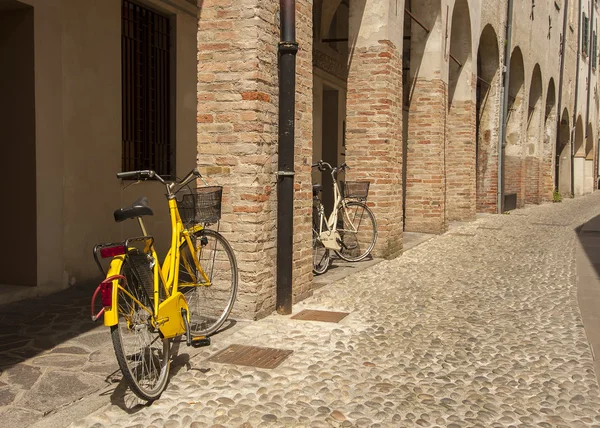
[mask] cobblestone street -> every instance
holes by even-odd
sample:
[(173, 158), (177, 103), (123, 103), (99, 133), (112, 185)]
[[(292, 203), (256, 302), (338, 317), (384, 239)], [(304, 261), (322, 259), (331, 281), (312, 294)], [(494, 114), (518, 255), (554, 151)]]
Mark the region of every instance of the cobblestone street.
[[(409, 427), (415, 426), (468, 427), (559, 427), (600, 426), (600, 393), (577, 301), (577, 277), (575, 257), (578, 235), (574, 229), (600, 213), (600, 193), (561, 203), (530, 207), (500, 216), (484, 216), (472, 223), (462, 224), (406, 252), (402, 257), (378, 264), (317, 291), (313, 297), (293, 307), (295, 314), (306, 308), (350, 312), (339, 324), (293, 320), (276, 314), (253, 323), (242, 323), (215, 337), (210, 347), (196, 350), (182, 345), (174, 362), (170, 383), (160, 399), (149, 406), (142, 406), (121, 382), (112, 385), (99, 396), (104, 407), (71, 419), (71, 427), (239, 427), (278, 426)], [(276, 369), (266, 370), (209, 362), (205, 359), (233, 343), (291, 350), (295, 352)], [(96, 358), (103, 352), (109, 362), (112, 351), (108, 342)], [(64, 421), (59, 410), (53, 421), (54, 428)], [(15, 399), (14, 408), (29, 406)], [(107, 362), (105, 377), (111, 373)], [(6, 373), (0, 380), (8, 383)]]

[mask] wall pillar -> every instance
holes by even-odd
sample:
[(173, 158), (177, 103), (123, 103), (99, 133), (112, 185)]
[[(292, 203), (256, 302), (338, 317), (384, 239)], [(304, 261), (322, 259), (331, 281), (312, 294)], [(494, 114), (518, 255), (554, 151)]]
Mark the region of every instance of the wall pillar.
[[(474, 99), (466, 99), (461, 101), (455, 100), (450, 107), (447, 120), (446, 166), (447, 176), (447, 208), (449, 221), (466, 221), (473, 220), (476, 215), (476, 118), (476, 105)], [(472, 85), (477, 81), (474, 74), (470, 80)], [(472, 95), (476, 88), (472, 88)]]
[[(234, 307), (234, 317), (251, 318), (263, 317), (275, 310), (276, 294), (276, 194), (278, 99), (278, 55), (279, 29), (277, 19), (279, 2), (204, 0), (200, 7), (198, 36), (198, 164), (211, 182), (224, 186), (221, 230), (231, 243), (237, 258), (240, 277), (238, 298)], [(311, 293), (312, 279), (311, 193), (310, 164), (312, 149), (312, 3), (307, 0), (297, 0), (297, 39), (300, 49), (297, 55), (295, 161), (295, 172), (293, 298), (297, 302)]]
[(346, 161), (353, 169), (350, 173), (353, 180), (365, 179), (371, 182), (369, 197), (369, 204), (376, 216), (379, 234), (378, 241), (374, 251), (374, 256), (391, 257), (400, 254), (402, 247), (402, 186), (401, 181), (402, 169), (402, 84), (401, 57), (397, 47), (390, 40), (379, 40), (374, 45), (366, 47), (357, 47), (354, 51), (349, 71), (348, 84), (346, 146)]
[(573, 165), (574, 171), (574, 196), (580, 196), (584, 194), (584, 188), (585, 166), (585, 161), (586, 163), (585, 157), (581, 156), (575, 156)]
[(447, 96), (447, 85), (439, 77), (432, 79), (419, 79), (415, 82), (409, 114), (408, 149), (406, 155), (407, 180), (406, 185), (406, 231), (432, 233), (443, 233), (447, 228), (445, 187), (446, 189), (446, 172), (444, 159), (445, 143), (445, 127)]

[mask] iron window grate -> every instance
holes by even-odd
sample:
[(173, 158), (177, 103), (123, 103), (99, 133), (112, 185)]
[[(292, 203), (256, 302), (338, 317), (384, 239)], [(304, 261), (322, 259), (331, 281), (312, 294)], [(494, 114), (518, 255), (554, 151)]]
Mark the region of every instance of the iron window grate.
[(169, 18), (127, 0), (123, 0), (122, 17), (122, 171), (152, 169), (161, 175), (172, 175), (171, 113), (171, 62), (170, 44), (171, 39)]

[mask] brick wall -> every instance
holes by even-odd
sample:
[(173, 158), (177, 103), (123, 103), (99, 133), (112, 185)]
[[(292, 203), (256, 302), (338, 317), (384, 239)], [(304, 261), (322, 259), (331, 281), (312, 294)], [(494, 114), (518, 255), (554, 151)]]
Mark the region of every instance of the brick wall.
[(350, 172), (352, 179), (365, 179), (371, 182), (369, 197), (369, 204), (377, 219), (379, 238), (374, 252), (375, 256), (391, 257), (400, 254), (402, 247), (402, 114), (402, 83), (401, 58), (397, 48), (390, 41), (380, 40), (377, 46), (355, 49), (350, 66), (348, 83), (346, 147), (346, 161), (353, 168)]
[(441, 79), (428, 80), (420, 79), (415, 83), (409, 114), (408, 145), (406, 165), (406, 196), (405, 231), (417, 232), (442, 233), (447, 229), (445, 190), (445, 164), (444, 159), (446, 98), (447, 94), (446, 85)]
[[(220, 229), (233, 246), (237, 258), (240, 275), (239, 293), (234, 310), (234, 316), (249, 318), (260, 317), (274, 311), (276, 298), (276, 194), (278, 97), (277, 44), (279, 40), (279, 30), (276, 20), (279, 4), (268, 0), (205, 0), (200, 4), (198, 38), (198, 163), (211, 182), (224, 185), (223, 215)], [(297, 38), (299, 43), (297, 85), (296, 170), (294, 231), (294, 299), (298, 300), (308, 295), (311, 285), (310, 179), (310, 166), (305, 159), (309, 159), (312, 148), (312, 11), (310, 2), (299, 0), (297, 4)]]
[(539, 181), (540, 185), (539, 190), (539, 202), (541, 203), (553, 201), (554, 181), (554, 158), (555, 142), (557, 137), (556, 130), (556, 116), (553, 114), (546, 119), (546, 125), (543, 148), (543, 156), (540, 161), (539, 174)]
[[(468, 221), (475, 218), (476, 212), (476, 153), (475, 120), (476, 107), (474, 101), (454, 101), (450, 107), (447, 119), (446, 168), (447, 193), (446, 198), (448, 220)], [(477, 80), (475, 75), (473, 81)]]
[(524, 203), (523, 198), (523, 192), (521, 191), (522, 183), (522, 174), (524, 169), (522, 166), (522, 159), (518, 156), (505, 156), (504, 161), (505, 161), (504, 168), (504, 194), (508, 194), (517, 193), (517, 207), (522, 207)]
[(540, 204), (540, 161), (537, 157), (527, 156), (524, 161), (526, 174), (525, 177), (525, 204)]

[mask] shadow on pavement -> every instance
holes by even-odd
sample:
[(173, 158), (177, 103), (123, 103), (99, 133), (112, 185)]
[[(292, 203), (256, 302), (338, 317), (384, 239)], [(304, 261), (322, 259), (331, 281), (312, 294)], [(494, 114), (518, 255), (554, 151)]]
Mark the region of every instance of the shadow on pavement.
[(0, 306), (0, 368), (6, 369), (57, 347), (62, 343), (88, 332), (102, 324), (100, 319), (97, 323), (91, 322), (90, 311), (90, 303), (93, 292), (97, 284), (89, 284), (69, 288), (60, 292), (47, 296), (15, 302)]

